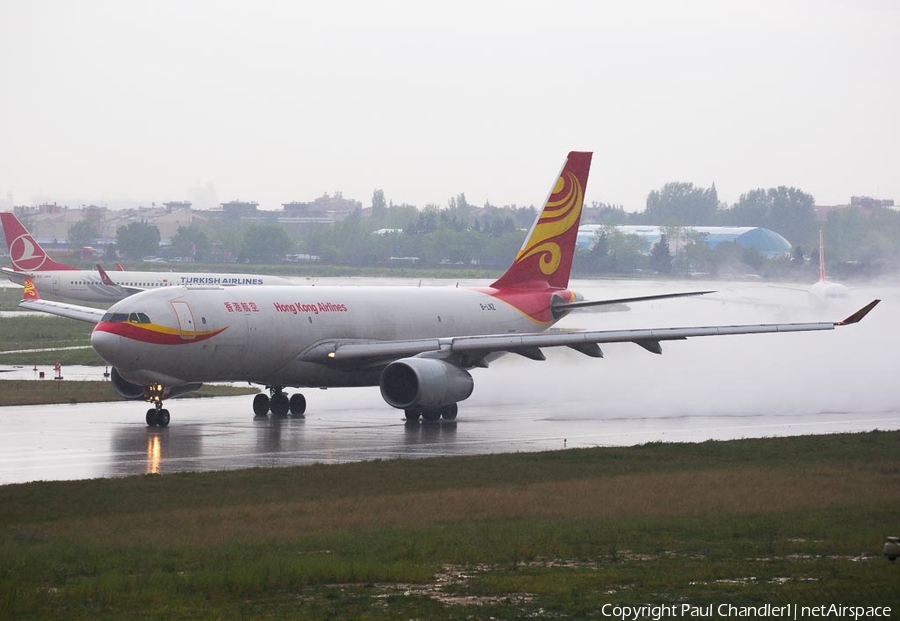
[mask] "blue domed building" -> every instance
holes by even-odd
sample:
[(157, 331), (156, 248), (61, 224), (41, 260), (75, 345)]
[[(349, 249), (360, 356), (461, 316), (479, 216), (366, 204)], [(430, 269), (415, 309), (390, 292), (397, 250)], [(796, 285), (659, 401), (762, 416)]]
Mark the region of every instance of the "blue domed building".
[[(745, 247), (754, 249), (767, 258), (775, 258), (791, 254), (792, 246), (784, 237), (769, 229), (757, 227), (681, 226), (682, 231), (696, 233), (712, 248), (723, 242), (733, 242)], [(613, 227), (624, 235), (633, 235), (639, 237), (644, 252), (648, 254), (664, 233), (664, 226), (618, 225)], [(595, 244), (598, 233), (609, 225), (585, 224), (579, 227), (577, 235), (577, 248), (590, 249)], [(670, 248), (673, 252), (677, 251), (670, 241)]]

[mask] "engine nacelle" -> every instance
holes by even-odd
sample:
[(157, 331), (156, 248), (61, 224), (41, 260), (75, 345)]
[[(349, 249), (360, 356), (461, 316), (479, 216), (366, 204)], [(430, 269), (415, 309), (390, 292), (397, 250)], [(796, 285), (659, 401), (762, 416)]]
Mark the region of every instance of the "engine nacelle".
[[(114, 366), (110, 375), (112, 385), (116, 393), (125, 399), (130, 400), (149, 400), (150, 387), (130, 382), (122, 377)], [(178, 386), (157, 388), (157, 391), (161, 391), (160, 397), (164, 399), (176, 396), (197, 390), (202, 386), (202, 383), (193, 383)]]
[(402, 409), (419, 408), (426, 410), (441, 408), (466, 399), (472, 394), (474, 384), (473, 379), (467, 371), (442, 360), (429, 358), (405, 358), (389, 364), (382, 372), (380, 382), (381, 393), (385, 401), (393, 407)]
[(144, 400), (144, 386), (132, 383), (122, 378), (117, 369), (113, 367), (110, 375), (112, 386), (117, 394), (127, 400)]

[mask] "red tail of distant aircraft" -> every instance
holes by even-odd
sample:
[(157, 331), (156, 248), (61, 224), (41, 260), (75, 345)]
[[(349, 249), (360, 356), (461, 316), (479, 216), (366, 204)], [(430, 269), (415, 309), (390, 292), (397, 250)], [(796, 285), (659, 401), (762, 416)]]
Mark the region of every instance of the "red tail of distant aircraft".
[(820, 228), (819, 233), (819, 280), (810, 287), (809, 292), (809, 298), (812, 305), (818, 307), (823, 307), (835, 302), (846, 301), (849, 297), (849, 291), (844, 285), (827, 280), (825, 271), (824, 244), (823, 232)]
[(78, 268), (55, 261), (51, 258), (12, 212), (1, 212), (0, 217), (12, 265), (18, 271), (26, 272), (60, 270), (77, 270)]
[(823, 283), (826, 279), (825, 274), (824, 251), (824, 247), (823, 232), (820, 228), (819, 233), (819, 280)]

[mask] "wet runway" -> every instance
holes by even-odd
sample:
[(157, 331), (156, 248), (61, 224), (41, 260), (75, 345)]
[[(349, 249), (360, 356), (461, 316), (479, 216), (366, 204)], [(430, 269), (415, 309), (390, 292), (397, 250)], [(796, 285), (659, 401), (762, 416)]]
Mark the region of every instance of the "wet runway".
[(62, 480), (187, 471), (208, 471), (255, 467), (275, 467), (381, 459), (572, 449), (578, 447), (638, 444), (654, 440), (677, 441), (813, 434), (900, 428), (900, 412), (856, 412), (711, 415), (598, 416), (587, 403), (567, 404), (554, 413), (541, 406), (470, 407), (456, 423), (405, 425), (402, 414), (379, 406), (371, 409), (326, 409), (305, 419), (252, 419), (247, 396), (178, 402), (176, 421), (164, 430), (145, 427), (139, 404), (64, 405), (35, 408), (6, 408), (2, 415), (6, 429), (0, 438), (0, 484), (43, 480)]
[[(895, 379), (900, 359), (900, 338), (895, 327), (900, 286), (872, 286), (854, 292), (848, 308), (811, 311), (804, 297), (766, 287), (713, 283), (720, 292), (712, 296), (632, 306), (629, 312), (595, 313), (566, 318), (564, 327), (650, 327), (841, 318), (874, 296), (885, 300), (863, 323), (831, 332), (703, 338), (663, 344), (664, 354), (657, 357), (632, 344), (604, 345), (605, 360), (591, 359), (570, 350), (548, 350), (544, 363), (508, 356), (486, 368), (473, 371), (476, 392), (462, 404), (456, 423), (405, 425), (402, 412), (384, 404), (377, 388), (307, 390), (307, 419), (253, 419), (250, 396), (209, 399), (174, 399), (167, 402), (173, 422), (164, 430), (144, 426), (145, 403), (136, 402), (0, 408), (0, 484), (53, 480), (357, 461), (362, 460), (567, 449), (593, 446), (630, 445), (653, 441), (686, 441), (828, 433), (900, 428), (900, 390)], [(611, 293), (592, 283), (575, 283), (591, 299), (649, 292), (662, 286), (671, 291), (705, 288), (706, 283), (622, 282)], [(103, 369), (63, 369), (64, 376), (102, 378)], [(29, 377), (32, 368), (6, 369), (0, 377)]]

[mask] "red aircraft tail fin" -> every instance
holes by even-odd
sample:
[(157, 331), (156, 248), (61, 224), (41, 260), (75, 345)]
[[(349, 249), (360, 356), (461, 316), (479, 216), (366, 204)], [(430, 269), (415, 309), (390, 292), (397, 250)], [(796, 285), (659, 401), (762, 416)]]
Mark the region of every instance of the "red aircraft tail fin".
[(502, 276), (490, 286), (498, 289), (511, 288), (566, 288), (568, 284), (590, 166), (592, 152), (572, 152), (569, 155), (540, 213), (512, 264)]
[(116, 283), (112, 281), (112, 280), (99, 262), (95, 266), (100, 276), (101, 281), (104, 285), (111, 286), (116, 286)]
[(54, 261), (49, 256), (29, 232), (25, 228), (12, 212), (1, 212), (0, 217), (0, 222), (3, 228), (10, 257), (14, 270), (26, 272), (60, 270), (76, 270), (77, 268)]
[(32, 279), (30, 277), (25, 279), (23, 293), (23, 300), (29, 300), (27, 301), (37, 300), (41, 299), (38, 291)]

